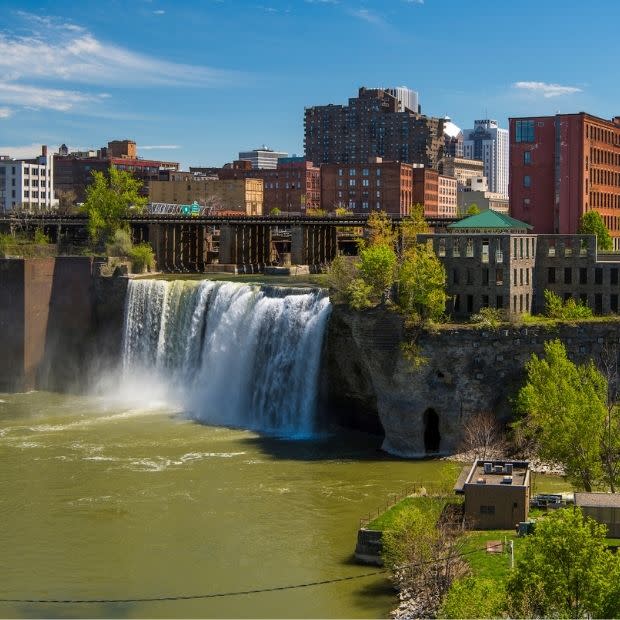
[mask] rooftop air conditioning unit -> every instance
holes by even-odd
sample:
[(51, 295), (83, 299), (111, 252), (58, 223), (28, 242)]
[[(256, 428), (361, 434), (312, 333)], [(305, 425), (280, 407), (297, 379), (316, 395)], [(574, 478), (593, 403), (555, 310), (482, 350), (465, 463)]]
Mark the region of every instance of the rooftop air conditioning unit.
[(497, 474), (502, 474), (503, 472), (503, 465), (495, 465), (494, 468), (494, 473)]
[(485, 474), (489, 474), (493, 473), (493, 467), (492, 463), (488, 462), (485, 462), (484, 465), (484, 472)]
[(513, 471), (513, 464), (511, 463), (506, 463), (505, 466), (505, 473), (509, 475), (512, 475)]
[(512, 484), (513, 478), (512, 476), (508, 475), (504, 475), (502, 480), (502, 484)]
[(486, 484), (486, 479), (481, 477), (477, 479), (477, 484)]

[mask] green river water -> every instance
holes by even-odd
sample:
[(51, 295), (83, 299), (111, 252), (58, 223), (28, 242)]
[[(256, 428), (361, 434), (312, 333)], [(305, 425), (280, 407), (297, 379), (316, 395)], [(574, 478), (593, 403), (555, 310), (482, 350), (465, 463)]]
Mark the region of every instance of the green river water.
[[(145, 597), (203, 595), (274, 587), (360, 575), (375, 569), (354, 565), (352, 558), (359, 518), (414, 481), (432, 481), (456, 475), (457, 465), (440, 461), (408, 461), (393, 459), (378, 451), (379, 438), (358, 433), (344, 433), (315, 442), (288, 442), (263, 438), (255, 433), (200, 425), (166, 409), (129, 409), (102, 399), (37, 392), (0, 396), (0, 562), (2, 566), (1, 599), (132, 599)], [(239, 617), (386, 618), (397, 600), (384, 574), (337, 583), (265, 593), (177, 601), (70, 604), (0, 602), (0, 617)]]
[[(262, 438), (255, 433), (200, 425), (173, 411), (158, 409), (129, 409), (94, 398), (36, 392), (0, 396), (0, 558), (2, 578), (0, 599), (116, 599), (217, 593), (296, 584), (358, 575), (374, 570), (351, 563), (359, 518), (415, 480), (436, 480), (454, 465), (436, 462), (409, 462), (390, 458), (378, 451), (379, 438), (350, 432), (316, 442), (288, 442)], [(386, 578), (381, 575), (331, 584), (266, 593), (182, 601), (74, 604), (0, 603), (1, 617), (386, 617), (397, 600)]]

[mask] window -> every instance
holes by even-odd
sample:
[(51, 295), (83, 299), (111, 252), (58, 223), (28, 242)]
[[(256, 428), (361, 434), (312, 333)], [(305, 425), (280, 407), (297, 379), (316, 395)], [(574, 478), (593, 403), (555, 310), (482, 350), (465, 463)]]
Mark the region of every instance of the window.
[(349, 176), (355, 176), (356, 174), (356, 170), (355, 168), (351, 168), (350, 170), (349, 168)]
[(554, 284), (556, 281), (556, 272), (554, 267), (549, 267), (548, 270), (548, 277), (547, 279), (549, 284)]
[(503, 285), (503, 268), (497, 268), (496, 271), (496, 285)]
[[(342, 179), (338, 179), (338, 187), (343, 187), (343, 181)], [(271, 185), (273, 186), (273, 182)]]
[(603, 283), (603, 269), (599, 267), (598, 266), (595, 270), (595, 284), (600, 285), (604, 284)]
[(489, 240), (487, 239), (483, 239), (482, 244), (482, 262), (484, 263), (488, 263), (489, 261)]
[(363, 209), (367, 209), (369, 208), (369, 204), (368, 201), (363, 201), (362, 203), (362, 207)]
[(376, 170), (376, 175), (377, 177), (381, 176), (381, 171), (378, 167)]
[(466, 283), (468, 285), (473, 285), (473, 273), (471, 268), (467, 268), (467, 273), (466, 271), (467, 276)]
[(523, 162), (526, 166), (527, 165), (531, 164), (531, 151), (524, 151), (523, 156)]
[(459, 312), (460, 310), (460, 295), (456, 294), (454, 297), (454, 310), (455, 312)]
[(350, 179), (349, 182), (349, 186), (351, 187), (355, 187), (356, 184), (356, 180), (354, 179)]
[(526, 188), (530, 188), (531, 186), (531, 176), (529, 175), (524, 175), (523, 180), (523, 186)]
[(599, 315), (603, 313), (602, 294), (600, 293), (596, 293), (595, 296), (594, 312)]
[(502, 309), (503, 307), (503, 297), (502, 295), (498, 295), (496, 298), (496, 309)]
[(473, 311), (473, 295), (467, 295), (467, 311), (468, 313), (472, 313)]
[(468, 240), (467, 238), (466, 249), (466, 257), (473, 257), (474, 255), (473, 241), (470, 237)]
[(482, 295), (482, 301), (481, 306), (484, 307), (489, 307), (489, 296), (487, 295)]
[(368, 168), (364, 168), (362, 171), (362, 175), (365, 176), (369, 176), (369, 170)]
[(480, 514), (485, 514), (494, 515), (495, 513), (495, 506), (481, 505), (480, 508)]
[(587, 274), (587, 268), (580, 268), (579, 271), (579, 283), (582, 284), (587, 284), (587, 279), (588, 281)]
[(453, 240), (453, 244), (452, 253), (453, 257), (460, 257), (460, 248), (459, 239), (455, 239)]
[(572, 282), (572, 269), (569, 267), (565, 267), (564, 270), (564, 283), (567, 284), (571, 284)]
[(519, 271), (520, 278), (520, 282), (519, 282), (521, 286), (522, 286), (524, 282), (523, 275), (523, 271), (522, 267)]
[(364, 179), (362, 180), (362, 184), (364, 187), (368, 187), (369, 185), (369, 181), (368, 179)]
[(526, 285), (528, 285), (530, 284), (530, 280), (529, 273), (530, 275), (530, 270), (531, 269), (527, 268), (525, 270), (525, 281)]
[(618, 283), (618, 268), (611, 268), (610, 273), (611, 284), (613, 285), (617, 285)]
[(610, 310), (615, 313), (619, 312), (618, 311), (618, 294), (611, 294), (610, 297)]
[(534, 120), (517, 120), (515, 123), (515, 134), (516, 142), (523, 142), (530, 143), (535, 141), (534, 136)]
[(482, 285), (488, 285), (489, 283), (489, 270), (488, 268), (484, 268), (482, 271)]
[(445, 257), (446, 253), (446, 240), (445, 238), (441, 238), (439, 239), (438, 250), (438, 256), (441, 257)]
[(338, 170), (338, 174), (339, 176), (343, 176), (343, 169), (341, 168), (339, 169)]

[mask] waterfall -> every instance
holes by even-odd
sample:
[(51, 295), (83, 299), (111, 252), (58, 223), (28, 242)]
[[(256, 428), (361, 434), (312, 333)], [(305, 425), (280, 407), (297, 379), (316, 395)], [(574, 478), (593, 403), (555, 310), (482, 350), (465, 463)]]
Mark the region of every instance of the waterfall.
[(246, 428), (280, 436), (302, 438), (314, 435), (318, 383), (323, 336), (331, 308), (329, 299), (323, 291), (248, 285), (229, 282), (143, 280), (130, 280), (126, 304), (122, 359), (124, 374), (146, 373), (158, 382), (164, 382), (180, 399), (191, 416), (204, 423)]

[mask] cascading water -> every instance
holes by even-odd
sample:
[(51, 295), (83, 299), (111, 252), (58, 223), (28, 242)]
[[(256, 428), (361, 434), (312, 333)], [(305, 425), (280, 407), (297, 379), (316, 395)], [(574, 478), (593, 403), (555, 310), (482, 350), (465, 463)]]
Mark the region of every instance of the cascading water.
[(227, 282), (200, 281), (130, 280), (126, 305), (123, 350), (123, 366), (126, 374), (145, 372), (160, 382), (164, 382), (180, 398), (192, 417), (209, 424), (241, 427), (287, 437), (310, 437), (316, 432), (315, 416), (322, 341), (331, 306), (328, 298), (323, 291), (254, 286)]

